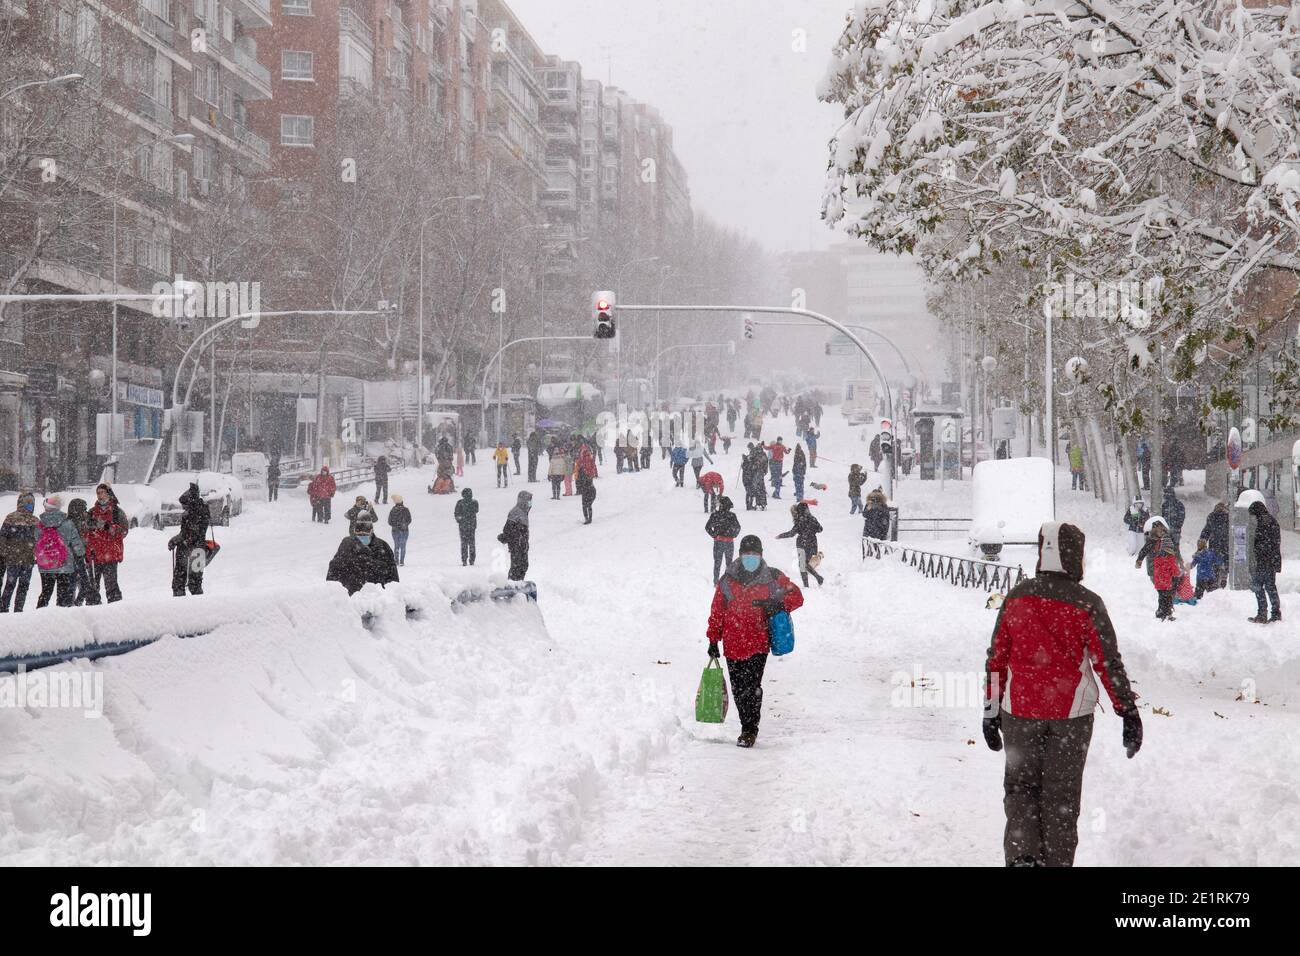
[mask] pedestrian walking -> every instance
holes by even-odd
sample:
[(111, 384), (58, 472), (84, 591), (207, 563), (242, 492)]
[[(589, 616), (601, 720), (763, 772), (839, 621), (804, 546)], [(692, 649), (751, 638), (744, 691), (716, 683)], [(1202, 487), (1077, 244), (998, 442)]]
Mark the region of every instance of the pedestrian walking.
[(769, 619), (780, 612), (793, 612), (803, 604), (803, 593), (787, 576), (764, 562), (761, 539), (754, 535), (746, 535), (740, 542), (739, 559), (731, 564), (716, 585), (708, 620), (707, 633), (710, 657), (718, 658), (721, 652), (726, 657), (732, 696), (740, 716), (741, 730), (736, 746), (747, 748), (754, 747), (760, 726), (763, 694), (762, 679), (770, 650)]
[(576, 469), (576, 485), (581, 501), (584, 524), (591, 524), (594, 517), (593, 507), (596, 496), (595, 480), (598, 476), (597, 464), (592, 454), (590, 445), (584, 444), (579, 454)]
[(520, 468), (520, 454), (522, 450), (523, 444), (518, 433), (514, 433), (510, 449), (513, 457), (514, 467), (514, 475), (518, 477), (521, 473)]
[(508, 487), (509, 481), (509, 452), (503, 440), (499, 441), (493, 456), (496, 466), (497, 488)]
[(537, 470), (542, 446), (541, 437), (535, 429), (528, 435), (527, 444), (528, 482), (534, 484), (537, 480)]
[(804, 485), (807, 466), (807, 457), (801, 444), (797, 444), (793, 456), (791, 470), (791, 474), (795, 490), (795, 501), (804, 501)]
[(569, 461), (562, 447), (557, 443), (553, 443), (550, 450), (548, 469), (548, 475), (551, 485), (553, 500), (559, 500), (561, 496), (561, 485), (571, 472)]
[(376, 488), (374, 497), (376, 503), (388, 503), (388, 485), (390, 466), (389, 461), (386, 455), (382, 454), (376, 458), (374, 465), (374, 476)]
[(1037, 574), (1020, 582), (1008, 593), (999, 612), (987, 658), (986, 707), (982, 735), (992, 751), (1006, 750), (1004, 785), (1006, 821), (1003, 846), (1007, 866), (1072, 866), (1076, 851), (1083, 776), (1099, 694), (1094, 670), (1122, 723), (1122, 738), (1128, 758), (1135, 756), (1142, 744), (1142, 723), (1118, 647), (1115, 632), (1101, 597), (1081, 585), (1084, 565), (1084, 534), (1074, 525), (1047, 523), (1040, 529)]
[(472, 489), (466, 488), (461, 491), (461, 500), (457, 502), (454, 511), (454, 517), (458, 526), (462, 566), (473, 566), (476, 559), (476, 533), (479, 502), (473, 498)]
[[(1276, 583), (1276, 575), (1281, 572), (1280, 526), (1263, 502), (1255, 501), (1247, 509), (1255, 519), (1255, 530), (1250, 563), (1251, 585), (1257, 601), (1257, 615), (1247, 620), (1253, 623), (1267, 623), (1281, 621), (1280, 601)], [(1270, 600), (1272, 608), (1271, 615), (1268, 610)]]
[(336, 493), (337, 487), (336, 482), (328, 467), (323, 465), (320, 471), (308, 485), (308, 495), (312, 508), (312, 520), (328, 524), (331, 518), (332, 499)]
[(717, 505), (719, 499), (725, 489), (723, 477), (717, 471), (711, 471), (703, 474), (700, 478), (699, 486), (703, 491), (705, 512), (712, 512)]
[(795, 538), (799, 572), (804, 587), (808, 587), (808, 578), (810, 574), (816, 579), (819, 587), (824, 585), (824, 579), (816, 570), (820, 560), (817, 535), (824, 530), (805, 502), (798, 502), (790, 508), (793, 521), (791, 529), (778, 535), (778, 539)]
[(412, 517), (410, 510), (404, 504), (404, 500), (401, 495), (393, 494), (393, 506), (390, 510), (387, 520), (390, 527), (393, 541), (393, 554), (398, 566), (403, 566), (406, 554), (406, 549)]
[(710, 535), (713, 541), (713, 584), (717, 584), (723, 570), (731, 565), (734, 559), (735, 540), (740, 536), (741, 525), (738, 516), (734, 513), (732, 500), (724, 495), (719, 497), (717, 509), (712, 512), (705, 526), (706, 533)]
[(698, 437), (692, 440), (689, 456), (696, 480), (696, 487), (699, 487), (699, 481), (704, 462), (707, 459), (710, 464), (713, 464), (713, 460)]

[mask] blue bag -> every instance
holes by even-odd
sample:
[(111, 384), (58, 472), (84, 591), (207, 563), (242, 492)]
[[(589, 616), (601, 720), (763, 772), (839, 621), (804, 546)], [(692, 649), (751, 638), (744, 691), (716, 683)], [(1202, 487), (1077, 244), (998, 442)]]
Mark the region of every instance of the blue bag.
[(782, 656), (794, 650), (794, 635), (792, 621), (788, 612), (783, 610), (771, 617), (768, 622), (769, 638), (772, 654)]

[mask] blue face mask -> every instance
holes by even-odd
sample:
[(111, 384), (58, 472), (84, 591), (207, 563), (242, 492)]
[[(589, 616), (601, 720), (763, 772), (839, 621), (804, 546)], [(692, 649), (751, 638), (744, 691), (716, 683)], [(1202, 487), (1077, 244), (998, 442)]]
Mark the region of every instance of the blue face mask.
[(761, 563), (762, 559), (760, 555), (752, 554), (746, 554), (741, 556), (740, 560), (743, 568), (747, 571), (752, 573), (758, 569)]
[(34, 512), (34, 503), (25, 503), (20, 505), (20, 509), (30, 513)]
[(356, 538), (362, 545), (367, 546), (371, 543), (371, 535), (357, 535)]

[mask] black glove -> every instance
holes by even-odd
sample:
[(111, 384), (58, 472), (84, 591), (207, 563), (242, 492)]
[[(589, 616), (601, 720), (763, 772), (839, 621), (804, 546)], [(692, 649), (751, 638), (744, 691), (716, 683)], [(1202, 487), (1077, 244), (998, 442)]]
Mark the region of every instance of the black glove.
[(500, 534), (497, 536), (497, 540), (502, 543), (505, 543), (506, 540), (504, 534)]
[(720, 655), (719, 646), (716, 642), (710, 642), (708, 652), (710, 658), (718, 659)]
[(781, 612), (785, 610), (783, 598), (770, 598), (766, 599), (752, 601), (753, 606), (763, 609), (769, 617)]
[(1121, 715), (1123, 722), (1122, 737), (1128, 758), (1134, 757), (1141, 747), (1143, 738), (1143, 730), (1141, 718), (1138, 709), (1134, 707)]
[(983, 733), (986, 743), (990, 750), (997, 752), (1002, 750), (1003, 744), (1000, 734), (1000, 715), (984, 718), (982, 724)]

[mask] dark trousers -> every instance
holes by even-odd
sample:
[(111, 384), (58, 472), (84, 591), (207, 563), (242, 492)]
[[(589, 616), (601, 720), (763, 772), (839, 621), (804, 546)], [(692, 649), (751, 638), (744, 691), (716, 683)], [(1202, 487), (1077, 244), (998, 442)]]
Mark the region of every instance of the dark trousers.
[(0, 612), (9, 612), (11, 599), (13, 599), (13, 610), (18, 613), (23, 610), (30, 583), (32, 571), (32, 565), (19, 566), (13, 565), (7, 567), (3, 579), (3, 587), (0, 591)]
[(677, 487), (684, 487), (684, 474), (685, 466), (680, 464), (673, 464), (671, 467), (671, 473)]
[(862, 498), (859, 494), (855, 496), (850, 496), (851, 508), (850, 515), (862, 512), (863, 506)]
[(45, 607), (49, 604), (51, 596), (55, 596), (57, 607), (73, 607), (74, 589), (74, 572), (55, 574), (41, 571), (40, 575), (41, 581), (41, 590), (37, 603), (37, 609)]
[(693, 469), (697, 486), (698, 487), (700, 475), (702, 471), (703, 464), (703, 460), (692, 460), (691, 464)]
[(585, 523), (591, 523), (593, 519), (593, 508), (594, 496), (589, 496), (584, 494), (581, 501), (583, 514)]
[(652, 449), (648, 444), (640, 449), (641, 463), (641, 469), (648, 469), (651, 461)]
[(732, 660), (728, 659), (727, 663), (731, 686), (732, 698), (736, 705), (740, 720), (742, 732), (757, 733), (759, 727), (763, 694), (761, 683), (768, 654), (762, 653), (740, 660)]
[(1259, 618), (1269, 617), (1268, 599), (1272, 601), (1272, 616), (1280, 619), (1280, 606), (1278, 593), (1276, 585), (1276, 571), (1257, 571), (1252, 574), (1252, 589), (1256, 596)]
[(1171, 616), (1173, 611), (1173, 599), (1176, 592), (1173, 588), (1168, 590), (1158, 590), (1158, 603), (1156, 617), (1162, 619)]
[(1078, 841), (1077, 824), (1080, 808), (1083, 772), (1093, 728), (1093, 716), (1054, 720), (1021, 719), (1003, 711), (1001, 725), (1006, 755), (1004, 779), (1004, 805), (1007, 821), (1004, 838), (1004, 854), (1007, 865), (1028, 858), (1042, 866), (1072, 866)]
[(467, 448), (465, 451), (465, 457), (468, 464), (476, 464), (475, 448)]
[(273, 501), (278, 500), (279, 483), (278, 479), (268, 481), (268, 501)]
[(508, 580), (521, 581), (525, 579), (529, 565), (527, 548), (519, 548), (511, 547), (510, 552), (510, 567), (508, 575)]
[(172, 591), (174, 596), (185, 596), (187, 586), (191, 595), (199, 595), (203, 593), (202, 587), (203, 573), (191, 573), (188, 569), (188, 562), (190, 549), (178, 546), (174, 550), (173, 559)]
[(497, 465), (497, 487), (508, 487), (508, 479), (509, 475), (508, 468), (508, 464), (502, 463)]
[(376, 477), (376, 490), (374, 499), (376, 503), (387, 503), (388, 495), (388, 477)]
[(118, 565), (115, 561), (111, 563), (97, 563), (93, 565), (94, 585), (94, 594), (98, 596), (102, 580), (104, 597), (109, 604), (122, 600), (122, 595), (117, 580)]
[(715, 539), (713, 546), (713, 580), (716, 585), (722, 573), (734, 560), (735, 541), (721, 541)]
[(471, 530), (460, 530), (460, 544), (462, 564), (474, 565), (476, 556), (475, 532)]
[(520, 475), (520, 463), (519, 452), (511, 450), (515, 469), (514, 472), (516, 476)]
[(73, 606), (92, 605), (97, 605), (101, 603), (100, 595), (95, 583), (93, 565), (86, 557), (74, 558), (75, 570), (72, 576), (73, 590)]
[(549, 477), (552, 488), (552, 498), (558, 500), (561, 496), (561, 488), (563, 480), (563, 476), (557, 475), (553, 475)]
[(528, 482), (534, 482), (537, 480), (537, 473), (538, 457), (530, 451), (528, 454)]
[(704, 509), (707, 514), (715, 510), (720, 493), (704, 490)]
[(321, 500), (320, 505), (321, 520), (325, 523), (329, 523), (332, 516), (332, 498), (326, 498)]
[(1150, 490), (1150, 480), (1151, 468), (1150, 461), (1147, 460), (1140, 463), (1142, 485), (1144, 490)]

